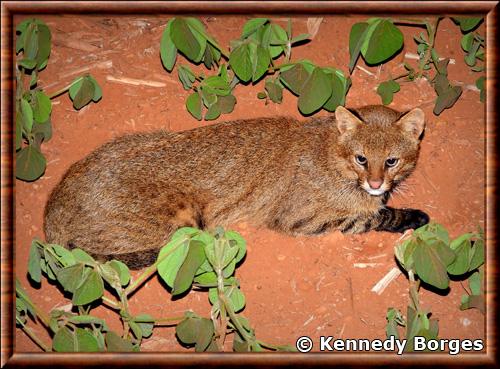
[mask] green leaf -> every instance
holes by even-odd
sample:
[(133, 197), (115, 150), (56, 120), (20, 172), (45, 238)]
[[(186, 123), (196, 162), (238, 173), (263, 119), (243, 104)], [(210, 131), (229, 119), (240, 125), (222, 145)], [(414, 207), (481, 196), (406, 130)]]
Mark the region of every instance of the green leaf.
[(92, 97), (92, 101), (97, 102), (102, 98), (102, 90), (100, 86), (96, 80), (91, 76), (89, 76), (91, 75), (87, 76), (88, 80), (94, 85), (94, 96)]
[(191, 240), (189, 244), (189, 249), (185, 259), (183, 263), (180, 267), (176, 275), (174, 282), (172, 293), (173, 296), (181, 294), (189, 289), (191, 286), (196, 272), (206, 259), (204, 249), (204, 245), (201, 241)]
[(178, 50), (186, 56), (190, 60), (196, 63), (200, 62), (202, 57), (204, 54), (206, 46), (206, 39), (190, 26), (185, 18), (173, 18), (170, 28), (170, 36)]
[(84, 251), (80, 249), (76, 248), (74, 249), (72, 249), (71, 252), (77, 261), (84, 263), (93, 264), (95, 264), (95, 260), (88, 254)]
[(37, 64), (37, 69), (40, 70), (44, 68), (47, 64), (48, 59), (51, 51), (51, 36), (50, 29), (44, 24), (38, 24), (37, 28), (38, 30), (37, 34), (38, 38), (38, 50), (36, 58)]
[(257, 45), (255, 53), (252, 56), (253, 72), (252, 81), (255, 82), (259, 80), (263, 75), (265, 75), (269, 66), (271, 59), (270, 55), (268, 50), (259, 45)]
[[(161, 249), (157, 259), (163, 258), (163, 256), (175, 247), (177, 248), (162, 260), (157, 266), (158, 272), (163, 281), (170, 287), (173, 288), (175, 279), (180, 267), (185, 261), (189, 248), (190, 238), (198, 231), (193, 228), (184, 227), (178, 230), (172, 237), (170, 242)], [(191, 228), (194, 232), (190, 232)]]
[[(283, 88), (277, 81), (267, 79), (265, 83), (265, 89), (267, 92), (267, 94), (271, 100), (275, 103), (280, 103), (282, 102), (283, 94)], [(266, 94), (264, 94), (264, 99), (266, 96)]]
[(468, 280), (469, 284), (469, 286), (473, 295), (481, 295), (482, 284), (481, 275), (478, 270), (476, 272), (471, 275)]
[(23, 125), (22, 119), (22, 115), (20, 112), (16, 112), (15, 129), (16, 129), (15, 134), (15, 149), (16, 151), (20, 149), (22, 145), (22, 141), (23, 137), (22, 132), (22, 123)]
[(73, 295), (72, 302), (75, 305), (85, 305), (90, 303), (102, 297), (104, 290), (104, 286), (103, 281), (100, 275), (94, 270), (90, 270), (86, 277), (84, 281), (75, 291)]
[(229, 57), (229, 64), (236, 75), (240, 80), (244, 82), (248, 82), (252, 77), (254, 73), (254, 67), (252, 63), (252, 57), (250, 47), (248, 43), (243, 43), (230, 52), (231, 53)]
[(480, 310), (484, 315), (485, 311), (485, 300), (483, 295), (478, 296), (476, 295), (469, 295), (471, 296), (466, 296), (466, 298), (462, 300), (462, 303), (460, 307), (461, 310), (464, 310), (472, 308), (476, 308)]
[(29, 256), (28, 267), (28, 272), (32, 280), (38, 283), (42, 282), (41, 281), (41, 269), (40, 265), (41, 261), (40, 253), (38, 249), (38, 244), (35, 240), (31, 244)]
[(485, 102), (486, 94), (485, 82), (486, 80), (485, 76), (480, 76), (476, 81), (476, 86), (480, 91), (480, 100), (481, 102)]
[(387, 105), (392, 102), (394, 93), (398, 92), (400, 89), (400, 85), (396, 82), (394, 80), (391, 80), (383, 82), (378, 86), (377, 90), (377, 94), (381, 96), (383, 105)]
[(176, 334), (180, 341), (184, 343), (189, 345), (191, 344), (195, 344), (198, 336), (198, 330), (199, 322), (200, 318), (188, 316), (188, 317), (179, 323), (176, 327)]
[(232, 95), (228, 95), (226, 96), (219, 96), (217, 99), (217, 105), (218, 105), (221, 112), (223, 114), (231, 113), (234, 109), (234, 107), (236, 103), (236, 98)]
[(28, 26), (26, 30), (24, 38), (24, 42), (23, 53), (25, 58), (30, 59), (36, 59), (38, 52), (38, 28), (35, 23), (31, 22)]
[(106, 333), (105, 340), (107, 351), (112, 352), (129, 352), (136, 351), (134, 347), (130, 341), (124, 339), (114, 332), (110, 331)]
[(188, 97), (186, 101), (186, 107), (189, 113), (199, 121), (202, 119), (202, 101), (200, 96), (198, 92), (195, 92), (188, 96)]
[(213, 272), (206, 272), (196, 276), (193, 281), (202, 287), (213, 287), (217, 285), (217, 275)]
[(286, 70), (282, 70), (280, 75), (280, 79), (287, 88), (296, 95), (300, 95), (304, 86), (306, 82), (309, 78), (311, 74), (306, 70), (305, 66), (301, 63), (297, 63), (291, 68)]
[(217, 103), (218, 98), (216, 94), (215, 93), (211, 93), (204, 88), (200, 91), (202, 99), (202, 100), (205, 106), (209, 107)]
[(447, 266), (447, 270), (449, 274), (454, 275), (461, 275), (467, 272), (469, 269), (470, 256), (469, 255), (471, 248), (470, 238), (472, 237), (472, 234), (464, 234), (451, 242), (450, 247), (455, 252), (456, 256), (455, 260), (451, 264)]
[(49, 245), (58, 257), (58, 261), (63, 265), (63, 267), (74, 265), (76, 261), (72, 253), (67, 249), (61, 246), (56, 244)]
[(350, 78), (346, 78), (340, 70), (339, 73), (336, 72), (330, 75), (332, 82), (332, 94), (323, 107), (326, 110), (331, 112), (335, 111), (337, 107), (345, 105), (346, 96), (351, 84)]
[(269, 41), (270, 45), (278, 45), (276, 46), (270, 46), (269, 49), (270, 55), (272, 59), (276, 58), (284, 52), (288, 41), (288, 36), (286, 32), (282, 27), (278, 25), (273, 23), (274, 24), (270, 24), (270, 30), (269, 37), (270, 35)]
[(32, 101), (33, 117), (35, 121), (39, 123), (43, 123), (47, 121), (50, 117), (52, 105), (50, 99), (46, 94), (41, 91), (36, 91), (34, 95), (34, 99)]
[(451, 18), (457, 23), (458, 23), (462, 32), (469, 32), (471, 31), (479, 25), (483, 19), (484, 18), (455, 17)]
[(109, 265), (118, 273), (120, 280), (120, 282), (122, 286), (127, 286), (130, 281), (130, 273), (129, 269), (126, 264), (120, 261), (116, 260), (110, 260)]
[(37, 63), (35, 59), (32, 59), (24, 58), (18, 61), (18, 65), (26, 69), (26, 70), (30, 70), (34, 69)]
[(218, 104), (212, 104), (208, 109), (206, 114), (205, 115), (204, 119), (207, 120), (212, 120), (216, 119), (220, 116), (221, 112), (220, 108)]
[(74, 335), (68, 328), (64, 326), (59, 329), (55, 334), (53, 338), (52, 345), (53, 350), (57, 352), (75, 352), (74, 341)]
[(82, 324), (86, 325), (91, 324), (98, 324), (103, 326), (107, 325), (103, 319), (90, 315), (78, 315), (76, 316), (72, 316), (68, 321), (75, 324)]
[(170, 33), (171, 25), (173, 20), (169, 20), (162, 34), (162, 37), (160, 43), (160, 54), (163, 66), (167, 69), (167, 71), (171, 72), (175, 64), (177, 56), (177, 49), (174, 43), (171, 38)]
[(189, 90), (193, 87), (192, 86), (196, 79), (195, 75), (189, 66), (185, 65), (181, 65), (178, 69), (178, 76), (183, 85), (183, 86), (185, 90)]
[(438, 115), (444, 110), (453, 106), (458, 99), (462, 93), (462, 89), (460, 86), (456, 86), (452, 87), (449, 88), (437, 97), (435, 104), (434, 111), (433, 109), (434, 114)]
[(448, 288), (449, 280), (446, 270), (446, 266), (435, 248), (428, 245), (420, 241), (414, 251), (413, 255), (415, 266), (415, 270), (420, 279), (429, 284), (440, 289), (444, 289)]
[[(73, 107), (78, 110), (86, 106), (89, 102), (93, 100), (95, 93), (95, 85), (88, 77), (84, 77), (81, 82), (81, 86), (79, 83), (79, 88), (74, 96), (73, 101)], [(71, 88), (70, 90), (70, 98), (71, 96)]]
[(33, 125), (33, 111), (31, 106), (28, 101), (24, 98), (22, 98), (21, 101), (21, 113), (23, 125), (25, 132), (30, 133)]
[(64, 268), (58, 271), (57, 276), (57, 281), (61, 284), (65, 291), (72, 293), (74, 293), (77, 288), (83, 284), (85, 276), (85, 268), (83, 264), (78, 263), (74, 265)]
[(52, 125), (50, 119), (42, 123), (34, 122), (31, 132), (35, 137), (39, 136), (43, 141), (47, 141), (51, 139), (52, 135)]
[(370, 24), (366, 30), (366, 37), (361, 47), (361, 53), (368, 64), (379, 64), (389, 59), (403, 47), (403, 35), (399, 29), (389, 20), (381, 19)]
[(242, 32), (241, 39), (245, 39), (246, 38), (255, 32), (261, 27), (269, 21), (267, 18), (253, 18), (246, 22), (243, 28)]
[(238, 245), (238, 254), (236, 255), (235, 262), (238, 263), (244, 258), (247, 251), (246, 245), (247, 245), (246, 241), (245, 240), (238, 232), (234, 231), (227, 231), (224, 235), (225, 238), (229, 240), (229, 242), (236, 244), (237, 247)]
[(231, 88), (227, 81), (223, 77), (219, 76), (211, 76), (206, 78), (203, 82), (203, 88), (206, 92), (215, 94), (221, 96), (226, 96), (230, 94)]
[(233, 351), (236, 352), (250, 352), (251, 348), (248, 342), (243, 339), (240, 334), (236, 331), (234, 336), (233, 345)]
[(470, 255), (471, 258), (469, 264), (469, 271), (472, 271), (480, 267), (485, 261), (485, 256), (484, 241), (481, 239), (477, 239), (473, 244)]
[(134, 322), (136, 322), (140, 328), (141, 330), (142, 336), (143, 338), (147, 338), (151, 336), (153, 332), (154, 324), (154, 318), (148, 314), (140, 314), (135, 317), (134, 318)]
[(306, 40), (310, 39), (310, 34), (304, 33), (306, 34), (299, 34), (299, 35), (292, 38), (290, 42), (293, 44)]
[(320, 109), (326, 102), (332, 94), (332, 86), (330, 80), (327, 75), (323, 72), (321, 68), (317, 67), (306, 82), (303, 87), (298, 100), (298, 107), (302, 114), (308, 115)]
[(464, 51), (468, 52), (471, 50), (473, 41), (474, 41), (474, 34), (472, 33), (468, 33), (462, 37), (461, 42), (461, 46)]
[(198, 334), (196, 340), (195, 348), (195, 352), (204, 352), (210, 344), (213, 338), (214, 334), (214, 325), (212, 321), (205, 318), (201, 318), (198, 323)]
[(28, 145), (16, 153), (16, 178), (26, 181), (33, 181), (37, 179), (42, 176), (45, 170), (46, 164), (46, 160), (42, 153), (33, 145)]
[(236, 313), (240, 311), (244, 308), (245, 304), (245, 297), (243, 293), (240, 289), (235, 286), (231, 287), (226, 287), (224, 290), (226, 295), (228, 295), (230, 300), (231, 305), (233, 309)]
[(359, 57), (361, 51), (361, 47), (365, 41), (366, 31), (368, 27), (368, 23), (363, 22), (361, 23), (357, 23), (353, 25), (350, 32), (349, 41), (349, 51), (350, 55), (349, 68), (349, 72), (352, 73), (357, 60)]

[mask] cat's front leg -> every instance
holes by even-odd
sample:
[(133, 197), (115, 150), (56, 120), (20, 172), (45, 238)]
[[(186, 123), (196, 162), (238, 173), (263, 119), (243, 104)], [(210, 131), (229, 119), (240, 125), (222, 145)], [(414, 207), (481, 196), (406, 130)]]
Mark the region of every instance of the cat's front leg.
[(401, 233), (409, 229), (415, 229), (421, 227), (429, 222), (429, 216), (422, 211), (415, 209), (397, 209), (389, 207), (383, 207), (375, 217), (373, 222), (372, 229), (378, 231), (397, 232)]

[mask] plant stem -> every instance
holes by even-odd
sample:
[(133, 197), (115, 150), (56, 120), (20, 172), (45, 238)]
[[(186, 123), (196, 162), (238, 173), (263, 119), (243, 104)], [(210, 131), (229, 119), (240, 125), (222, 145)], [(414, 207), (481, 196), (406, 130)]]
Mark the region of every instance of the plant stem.
[(52, 351), (51, 348), (50, 348), (42, 342), (40, 338), (36, 335), (34, 331), (33, 331), (28, 327), (25, 324), (21, 323), (23, 332), (28, 335), (29, 338), (34, 342), (41, 348), (46, 352), (48, 352)]
[(420, 305), (418, 297), (419, 281), (415, 281), (413, 269), (412, 271), (411, 269), (408, 271), (410, 283), (409, 294), (410, 292), (410, 298), (416, 311), (420, 311)]
[(392, 19), (393, 23), (397, 25), (412, 26), (422, 27), (426, 27), (427, 20), (423, 20), (407, 19)]
[(104, 304), (111, 308), (116, 309), (121, 309), (121, 307), (119, 303), (118, 302), (111, 299), (105, 296), (102, 296), (102, 300)]
[(238, 332), (243, 338), (246, 342), (251, 343), (252, 343), (252, 338), (247, 332), (241, 324), (238, 319), (235, 312), (233, 311), (225, 294), (222, 294), (220, 297), (231, 320), (234, 325), (238, 331)]
[(424, 72), (424, 66), (430, 61), (431, 57), (431, 53), (434, 47), (436, 33), (438, 25), (440, 19), (441, 18), (437, 17), (432, 25), (427, 22), (426, 23), (426, 27), (428, 31), (429, 41), (428, 47), (424, 55), (421, 59), (419, 65), (419, 71), (416, 78), (421, 78)]
[(64, 93), (70, 89), (73, 85), (81, 81), (84, 78), (83, 75), (68, 85), (61, 89), (53, 93), (48, 95), (49, 99), (52, 99)]
[(395, 81), (399, 79), (404, 78), (409, 76), (409, 72), (398, 76), (394, 78), (391, 78)]
[(191, 238), (185, 236), (180, 238), (178, 242), (167, 252), (157, 259), (156, 262), (144, 270), (145, 271), (136, 278), (124, 291), (126, 296), (130, 295), (140, 286), (152, 275), (157, 272), (157, 266), (171, 254), (176, 251), (178, 247)]
[(164, 326), (177, 325), (178, 323), (179, 322), (185, 319), (184, 315), (179, 317), (163, 318), (154, 319), (154, 325), (157, 326)]

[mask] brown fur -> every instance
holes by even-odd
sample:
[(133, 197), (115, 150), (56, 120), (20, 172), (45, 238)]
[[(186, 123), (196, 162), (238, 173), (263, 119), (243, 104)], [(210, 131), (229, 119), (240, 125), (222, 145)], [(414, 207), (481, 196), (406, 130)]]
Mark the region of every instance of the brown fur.
[[(72, 165), (51, 194), (45, 210), (45, 233), (48, 242), (81, 248), (102, 259), (116, 258), (124, 261), (134, 269), (153, 263), (160, 247), (164, 245), (173, 231), (182, 226), (207, 227), (223, 226), (243, 220), (293, 235), (306, 234), (319, 234), (332, 229), (348, 232), (362, 232), (370, 230), (401, 231), (427, 223), (426, 215), (416, 210), (398, 210), (384, 207), (390, 190), (413, 171), (417, 160), (420, 138), (424, 125), (422, 112), (417, 108), (405, 115), (383, 106), (367, 106), (351, 113), (342, 107), (338, 108), (335, 115), (301, 122), (289, 117), (267, 118), (225, 122), (178, 133), (156, 132), (124, 136), (102, 146), (82, 160)], [(366, 180), (383, 179), (388, 190), (381, 196), (371, 195), (362, 187)], [(397, 156), (400, 161), (396, 168), (387, 168), (384, 163), (389, 156)], [(353, 157), (361, 153), (368, 161), (366, 166), (359, 165)]]

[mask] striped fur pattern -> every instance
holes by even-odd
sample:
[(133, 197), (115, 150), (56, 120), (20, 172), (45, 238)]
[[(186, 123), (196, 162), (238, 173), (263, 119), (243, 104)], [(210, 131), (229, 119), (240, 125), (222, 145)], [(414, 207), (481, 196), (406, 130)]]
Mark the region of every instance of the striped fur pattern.
[(288, 117), (278, 117), (226, 122), (177, 133), (159, 132), (128, 135), (105, 144), (80, 161), (72, 165), (52, 193), (46, 206), (44, 227), (47, 241), (70, 247), (79, 247), (102, 260), (114, 258), (124, 261), (134, 270), (154, 263), (159, 249), (176, 229), (183, 226), (206, 228), (246, 221), (292, 235), (318, 235), (335, 229), (347, 233), (358, 233), (372, 230), (398, 232), (426, 224), (430, 218), (419, 210), (389, 208), (386, 204), (391, 191), (414, 170), (417, 160), (420, 141), (424, 128), (424, 114), (419, 108), (404, 114), (383, 106), (369, 106), (353, 110), (339, 107), (334, 115), (301, 121)]

